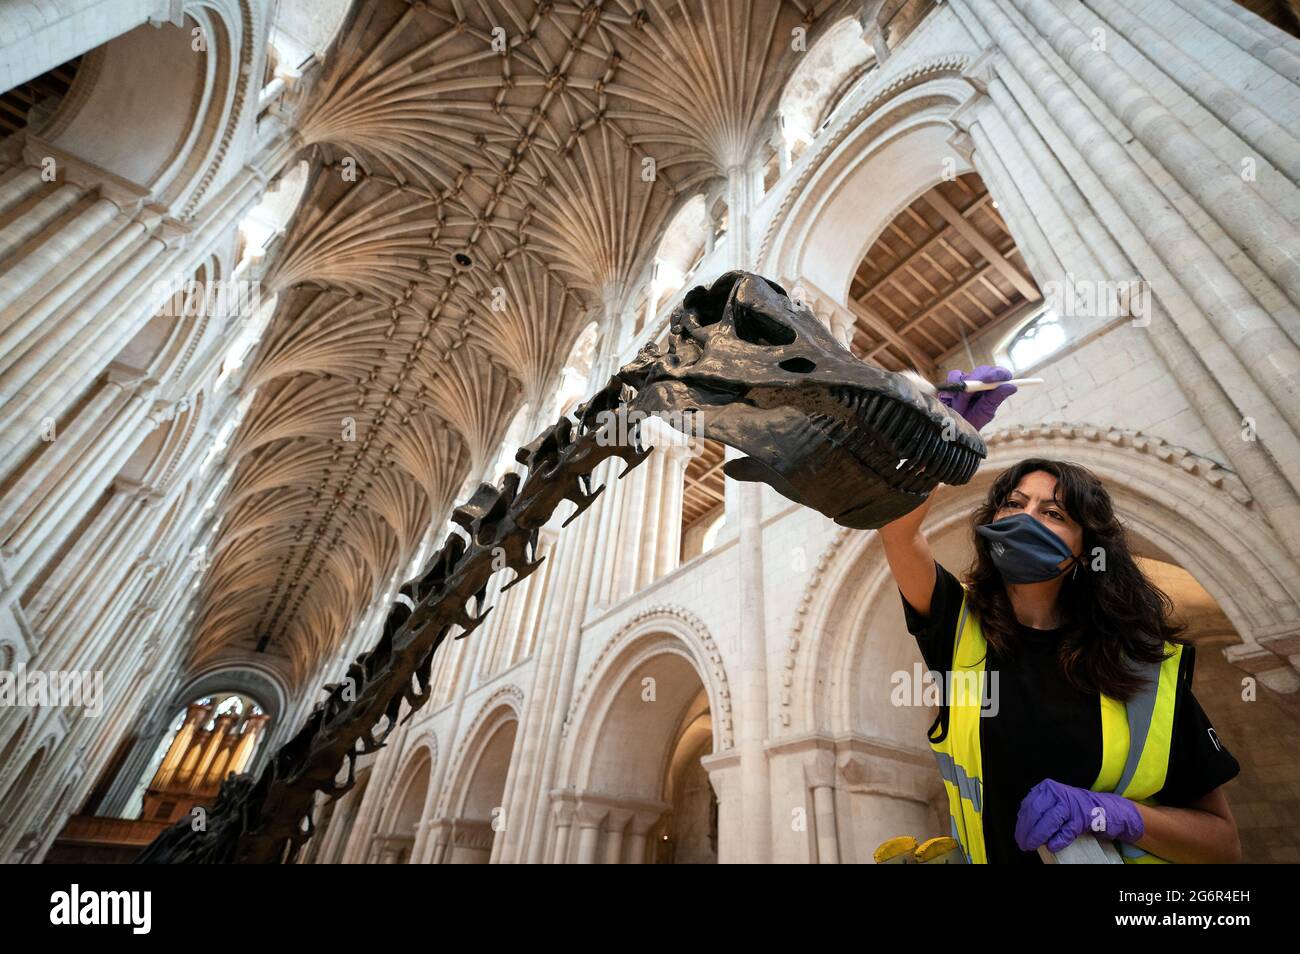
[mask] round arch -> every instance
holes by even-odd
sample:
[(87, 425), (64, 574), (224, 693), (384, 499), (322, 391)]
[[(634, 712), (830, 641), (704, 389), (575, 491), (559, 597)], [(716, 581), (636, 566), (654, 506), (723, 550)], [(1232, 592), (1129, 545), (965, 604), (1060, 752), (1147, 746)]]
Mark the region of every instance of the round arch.
[[(856, 268), (876, 237), (901, 210), (945, 177), (975, 171), (969, 161), (947, 141), (955, 130), (948, 117), (970, 95), (970, 87), (959, 75), (967, 58), (955, 54), (928, 60), (872, 95), (832, 136), (816, 145), (818, 150), (784, 196), (763, 237), (757, 257), (760, 273), (793, 279), (806, 278), (837, 301), (844, 301)], [(881, 194), (895, 197), (892, 205), (880, 202)]]
[[(1091, 469), (1105, 484), (1132, 536), (1135, 553), (1182, 566), (1217, 602), (1245, 645), (1254, 645), (1257, 633), (1296, 619), (1297, 593), (1274, 569), (1286, 565), (1284, 549), (1271, 528), (1249, 507), (1250, 497), (1236, 478), (1212, 462), (1161, 440), (1137, 433), (1075, 424), (1055, 423), (992, 432), (987, 438), (989, 459), (968, 485), (945, 488), (927, 518), (927, 534), (938, 561), (958, 574), (969, 561), (969, 518), (997, 475), (1028, 455), (1065, 459)], [(799, 648), (791, 654), (796, 685), (796, 723), (833, 736), (851, 731), (904, 740), (922, 739), (927, 722), (906, 708), (887, 705), (890, 673), (909, 669), (917, 657), (877, 534), (845, 530), (836, 536), (808, 587), (794, 630)], [(863, 679), (865, 673), (876, 673), (880, 679)]]
[(254, 8), (244, 0), (205, 0), (184, 5), (184, 26), (142, 24), (86, 55), (84, 72), (42, 138), (71, 158), (94, 157), (94, 165), (142, 188), (181, 217), (188, 217), (217, 175), (244, 111), (249, 107), (257, 48)]
[[(689, 669), (704, 689), (712, 715), (712, 752), (719, 753), (734, 747), (729, 687), (719, 651), (703, 622), (687, 611), (675, 606), (655, 606), (640, 612), (609, 640), (588, 673), (567, 716), (557, 786), (583, 790), (598, 784), (593, 770), (611, 725), (627, 715), (619, 707), (619, 694), (628, 684), (629, 680), (660, 658), (670, 661), (669, 667), (656, 680), (656, 692), (671, 685)], [(648, 780), (628, 778), (623, 780), (647, 790), (637, 793), (647, 798), (659, 798), (659, 791), (650, 791)], [(688, 684), (681, 691), (692, 695), (698, 690)], [(690, 699), (675, 700), (685, 709)], [(661, 709), (666, 713), (674, 707), (668, 704)]]
[(427, 799), (433, 780), (434, 760), (429, 748), (421, 746), (409, 755), (384, 808), (376, 836), (401, 861), (410, 861), (418, 836), (418, 827), (423, 818)]
[[(483, 789), (493, 787), (487, 783), (500, 776), (500, 786), (504, 789), (505, 773), (509, 763), (510, 751), (506, 751), (503, 765), (489, 764), (492, 751), (500, 741), (499, 733), (512, 723), (517, 726), (522, 717), (523, 694), (516, 686), (505, 686), (494, 693), (485, 701), (466, 736), (452, 768), (452, 782), (445, 797), (443, 814), (461, 818), (468, 811), (484, 808), (485, 802), (473, 796)], [(487, 805), (489, 818), (490, 810), (497, 805)]]

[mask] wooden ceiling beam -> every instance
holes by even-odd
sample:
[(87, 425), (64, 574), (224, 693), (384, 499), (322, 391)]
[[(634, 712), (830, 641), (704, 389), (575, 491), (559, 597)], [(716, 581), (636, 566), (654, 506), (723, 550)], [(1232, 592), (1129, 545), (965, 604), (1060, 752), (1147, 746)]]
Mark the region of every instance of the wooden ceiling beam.
[[(859, 298), (864, 298), (883, 285), (893, 276), (929, 251), (933, 246), (955, 230), (951, 225), (946, 225), (943, 229), (933, 235), (873, 284), (869, 285)], [(961, 211), (962, 216), (971, 215), (990, 200), (988, 193), (984, 193)]]
[(989, 239), (977, 229), (950, 203), (938, 191), (932, 190), (921, 198), (944, 218), (952, 228), (974, 247), (985, 260), (1011, 283), (1022, 296), (1031, 301), (1040, 300), (1042, 296), (1033, 281), (1014, 266), (997, 250)]
[[(870, 330), (886, 344), (891, 345), (904, 356), (912, 361), (915, 368), (923, 373), (933, 373), (934, 366), (930, 357), (906, 340), (901, 334), (859, 301), (850, 299), (847, 306), (854, 315), (856, 320)], [(873, 350), (872, 354), (879, 353), (880, 347)], [(940, 346), (936, 340), (935, 345)]]

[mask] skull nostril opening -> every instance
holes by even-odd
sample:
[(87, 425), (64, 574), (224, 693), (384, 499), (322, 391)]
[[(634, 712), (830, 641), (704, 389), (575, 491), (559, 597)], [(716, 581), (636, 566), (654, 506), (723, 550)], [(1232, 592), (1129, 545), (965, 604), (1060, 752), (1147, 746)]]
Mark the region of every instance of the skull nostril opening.
[(738, 338), (751, 344), (769, 347), (793, 344), (797, 337), (793, 329), (773, 317), (742, 306), (736, 306), (733, 310), (733, 322), (735, 333)]
[(785, 359), (779, 363), (779, 367), (787, 371), (803, 374), (812, 372), (816, 367), (815, 363), (805, 358), (799, 357)]

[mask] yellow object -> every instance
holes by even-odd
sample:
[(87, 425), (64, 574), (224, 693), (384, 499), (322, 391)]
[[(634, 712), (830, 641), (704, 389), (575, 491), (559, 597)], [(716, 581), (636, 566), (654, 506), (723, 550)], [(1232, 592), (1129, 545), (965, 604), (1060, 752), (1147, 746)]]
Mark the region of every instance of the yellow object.
[(928, 840), (915, 849), (915, 856), (917, 863), (966, 864), (960, 844), (957, 840), (948, 836), (938, 836)]
[[(928, 732), (929, 742), (939, 764), (949, 804), (952, 836), (959, 841), (969, 863), (987, 863), (982, 824), (982, 761), (980, 745), (980, 720), (984, 697), (986, 644), (978, 618), (968, 611), (966, 586), (963, 582), (963, 599), (957, 627), (951, 671), (946, 688), (949, 711), (947, 733), (941, 734), (939, 717)], [(1152, 796), (1164, 786), (1168, 763), (1177, 679), (1182, 647), (1166, 642), (1165, 649), (1173, 653), (1161, 663), (1143, 664), (1148, 687), (1127, 703), (1100, 695), (1103, 763), (1091, 791), (1115, 792), (1146, 805), (1158, 805)], [(1127, 843), (1115, 842), (1125, 863), (1169, 863)], [(1139, 755), (1130, 761), (1130, 738), (1136, 738)]]
[(915, 863), (914, 853), (917, 849), (917, 841), (911, 836), (900, 836), (886, 840), (879, 845), (873, 855), (876, 864), (886, 864)]

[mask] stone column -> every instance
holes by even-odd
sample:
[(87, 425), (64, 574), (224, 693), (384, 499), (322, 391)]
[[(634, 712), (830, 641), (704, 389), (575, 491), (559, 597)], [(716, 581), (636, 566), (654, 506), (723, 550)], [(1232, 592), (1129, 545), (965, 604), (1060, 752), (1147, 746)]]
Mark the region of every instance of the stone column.
[(539, 657), (521, 731), (527, 734), (527, 740), (513, 769), (528, 783), (517, 786), (516, 824), (508, 832), (502, 860), (540, 863), (544, 856), (552, 792), (555, 787), (564, 723), (574, 691), (581, 638), (581, 623), (596, 592), (597, 580), (589, 568), (602, 549), (601, 529), (611, 526), (604, 517), (615, 508), (614, 486), (622, 462), (613, 459), (599, 464), (592, 481), (608, 488), (592, 507), (603, 512), (583, 514), (558, 544), (557, 561), (554, 592), (538, 634)]
[(556, 834), (551, 861), (555, 864), (562, 864), (566, 862), (570, 835), (576, 812), (571, 796), (556, 797), (552, 807), (552, 820), (554, 828)]
[[(1084, 196), (1084, 184), (1063, 163), (1083, 160), (1060, 143), (1061, 135), (1047, 110), (1016, 71), (996, 66), (998, 59), (991, 55), (971, 69), (971, 82), (982, 92), (955, 113), (954, 122), (969, 136), (972, 161), (997, 198), (1038, 281), (1062, 281), (1068, 272), (1125, 280), (1141, 273), (1117, 242), (1113, 225), (1098, 216), (1121, 221), (1125, 214), (1111, 195), (1098, 189)], [(1224, 391), (1225, 378), (1254, 389), (1245, 370), (1181, 287), (1172, 284), (1151, 302), (1150, 325), (1167, 333), (1149, 335), (1150, 343), (1244, 481), (1291, 552), (1300, 556), (1300, 498), (1274, 455), (1290, 443), (1288, 431), (1274, 428), (1270, 438), (1274, 454), (1266, 452), (1257, 441), (1242, 441), (1239, 405)], [(1036, 209), (1029, 209), (1017, 185), (1027, 183), (1035, 185)], [(1269, 401), (1261, 392), (1254, 390), (1247, 407)]]
[(632, 813), (632, 818), (627, 830), (626, 845), (626, 864), (646, 864), (647, 838), (648, 832), (663, 816), (664, 812), (660, 810), (637, 810)]
[(685, 473), (692, 455), (683, 435), (679, 435), (682, 439), (666, 439), (655, 453), (663, 455), (663, 474), (661, 479), (663, 498), (661, 509), (661, 535), (656, 558), (656, 578), (674, 571), (681, 562), (682, 511), (683, 507)]
[(446, 864), (449, 858), (453, 827), (449, 818), (439, 818), (431, 821), (429, 841), (430, 847), (427, 857), (427, 863), (434, 864)]
[(140, 376), (119, 374), (108, 374), (103, 383), (98, 386), (89, 402), (80, 410), (64, 431), (54, 433), (53, 438), (15, 484), (8, 489), (0, 503), (0, 538), (6, 539), (18, 527), (15, 518), (20, 512), (30, 512), (42, 497), (52, 496), (55, 482), (68, 479), (68, 470), (78, 457), (93, 449), (98, 430), (105, 424), (104, 418), (110, 408)]
[(1280, 125), (1167, 39), (1161, 31), (1169, 31), (1169, 24), (1163, 18), (1149, 23), (1137, 14), (1143, 6), (1130, 0), (1088, 0), (1087, 5), (1119, 34), (1136, 47), (1203, 107), (1233, 131), (1242, 141), (1256, 145), (1262, 155), (1293, 183), (1300, 180), (1300, 141)]
[[(656, 437), (652, 443), (657, 447), (640, 467), (647, 470), (643, 484), (642, 515), (643, 527), (640, 535), (634, 586), (632, 592), (642, 589), (655, 579), (658, 562), (658, 550), (663, 532), (663, 515), (661, 510), (664, 491), (664, 454), (661, 442)], [(660, 425), (656, 430), (662, 430), (666, 425)]]
[(1209, 0), (1180, 0), (1180, 6), (1209, 27), (1212, 32), (1228, 40), (1290, 82), (1293, 86), (1300, 87), (1300, 58), (1285, 42), (1278, 42), (1283, 35), (1276, 27), (1235, 3), (1220, 4)]
[(856, 327), (856, 323), (852, 314), (845, 309), (831, 308), (829, 317), (832, 334), (846, 349), (852, 350), (851, 347)]
[[(1194, 300), (1202, 316), (1210, 318), (1247, 374), (1267, 396), (1276, 414), (1290, 425), (1291, 435), (1276, 441), (1275, 450), (1284, 466), (1300, 468), (1300, 451), (1296, 444), (1296, 432), (1300, 427), (1300, 409), (1293, 397), (1300, 389), (1300, 349), (1170, 201), (1035, 46), (994, 0), (954, 0), (953, 6), (972, 12), (1006, 55), (1011, 67), (1030, 84), (1093, 172), (1128, 213), (1130, 219)], [(1240, 221), (1240, 213), (1228, 209), (1236, 189), (1212, 200), (1208, 211), (1221, 217), (1223, 227), (1242, 241), (1278, 240), (1280, 250), (1290, 249), (1295, 241), (1295, 229), (1275, 223), (1276, 213), (1263, 213), (1255, 225)], [(1292, 265), (1279, 261), (1276, 250), (1258, 251), (1261, 266), (1294, 301), (1300, 300), (1300, 287)], [(1180, 135), (1173, 144), (1156, 151), (1173, 176), (1186, 176), (1196, 162), (1190, 147)], [(1020, 8), (1033, 11), (1035, 21), (1062, 35), (1046, 37), (1060, 49), (1065, 49), (1063, 36), (1074, 36), (1064, 18), (1041, 5), (1013, 0)], [(1074, 65), (1099, 95), (1112, 101), (1120, 116), (1127, 115), (1111, 82), (1095, 74), (1106, 62), (1090, 63), (1075, 58)], [(1157, 106), (1152, 106), (1153, 125), (1129, 115), (1138, 136), (1153, 137), (1155, 129), (1173, 135), (1175, 128), (1159, 121)], [(1221, 170), (1214, 168), (1208, 187), (1219, 180)], [(1253, 208), (1258, 202), (1243, 200), (1243, 208)], [(1174, 317), (1182, 324), (1190, 318), (1180, 313)]]
[(634, 814), (626, 809), (613, 808), (608, 813), (604, 826), (606, 835), (603, 864), (622, 864), (625, 831)]
[(616, 574), (618, 561), (617, 544), (619, 525), (616, 518), (621, 514), (627, 487), (624, 481), (616, 480), (615, 476), (624, 465), (621, 461), (612, 460), (600, 465), (606, 482), (600, 499), (595, 506), (600, 510), (597, 515), (598, 529), (593, 540), (591, 556), (598, 561), (597, 568), (598, 585), (592, 589), (595, 604), (599, 607), (608, 606), (614, 599)]
[[(1260, 193), (1243, 180), (1238, 171), (1223, 162), (1157, 98), (1104, 49), (1099, 50), (1070, 18), (1048, 0), (1012, 0), (1013, 5), (1031, 22), (1054, 49), (1125, 124), (1170, 173), (1277, 284), (1295, 304), (1300, 304), (1300, 243), (1297, 229)], [(1254, 142), (1253, 134), (1245, 141)]]
[(812, 791), (817, 841), (817, 863), (838, 864), (840, 859), (834, 796), (836, 767), (834, 748), (819, 748), (816, 752), (805, 753), (804, 768), (806, 781)]
[(627, 485), (624, 489), (620, 519), (614, 529), (617, 534), (616, 553), (616, 564), (612, 602), (621, 602), (637, 590), (637, 567), (645, 516), (645, 503), (649, 458), (643, 462), (625, 478)]
[(739, 647), (737, 746), (741, 759), (741, 814), (746, 860), (751, 863), (768, 863), (771, 855), (771, 816), (769, 771), (764, 746), (768, 723), (768, 695), (765, 592), (763, 579), (762, 504), (762, 484), (742, 482), (739, 488), (739, 537), (736, 552), (739, 585), (736, 596), (736, 613)]
[(149, 381), (136, 390), (115, 416), (114, 421), (105, 431), (98, 455), (88, 458), (86, 470), (73, 473), (74, 478), (59, 499), (46, 498), (6, 541), (4, 554), (23, 568), (14, 574), (14, 586), (20, 593), (47, 564), (51, 552), (57, 549), (97, 501), (103, 488), (118, 472), (136, 448), (141, 437), (140, 428), (147, 423), (146, 432), (158, 426), (163, 412), (154, 404), (153, 397), (157, 384)]
[(577, 864), (593, 864), (597, 862), (596, 855), (601, 827), (608, 812), (607, 807), (579, 799), (576, 808), (576, 822), (578, 829)]

